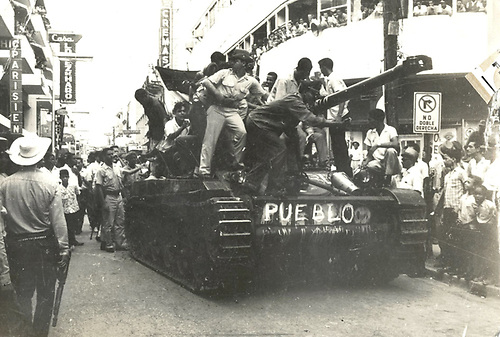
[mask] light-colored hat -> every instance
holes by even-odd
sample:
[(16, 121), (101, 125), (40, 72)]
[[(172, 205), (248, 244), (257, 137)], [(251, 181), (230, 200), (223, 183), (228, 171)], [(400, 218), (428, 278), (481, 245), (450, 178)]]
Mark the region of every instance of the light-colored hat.
[(11, 160), (16, 164), (22, 166), (29, 166), (34, 165), (40, 161), (44, 156), (48, 149), (51, 143), (51, 138), (39, 137), (34, 135), (32, 136), (26, 136), (18, 138), (13, 142), (8, 152)]

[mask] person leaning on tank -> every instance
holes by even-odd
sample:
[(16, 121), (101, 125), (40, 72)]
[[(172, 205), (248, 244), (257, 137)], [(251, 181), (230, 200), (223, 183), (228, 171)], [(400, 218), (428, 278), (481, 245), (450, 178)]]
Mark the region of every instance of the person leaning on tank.
[(367, 156), (361, 164), (373, 173), (384, 176), (389, 182), (392, 175), (401, 173), (401, 165), (398, 157), (400, 149), (398, 133), (395, 128), (385, 123), (385, 112), (380, 109), (374, 109), (368, 112), (368, 123), (370, 128), (365, 138), (364, 143), (367, 147)]
[[(246, 120), (247, 134), (247, 146), (245, 164), (251, 168), (243, 185), (249, 192), (262, 194), (280, 192), (284, 186), (284, 177), (286, 162), (286, 153), (295, 152), (299, 157), (299, 141), (296, 127), (300, 122), (304, 122), (311, 126), (326, 127), (336, 126), (336, 122), (315, 115), (307, 107), (313, 104), (318, 90), (313, 88), (315, 83), (309, 81), (302, 81), (299, 86), (299, 92), (290, 94), (280, 99), (275, 100), (250, 112)], [(283, 133), (295, 141), (286, 143), (281, 137)], [(267, 188), (263, 182), (268, 174)], [(287, 145), (294, 148), (287, 150)]]

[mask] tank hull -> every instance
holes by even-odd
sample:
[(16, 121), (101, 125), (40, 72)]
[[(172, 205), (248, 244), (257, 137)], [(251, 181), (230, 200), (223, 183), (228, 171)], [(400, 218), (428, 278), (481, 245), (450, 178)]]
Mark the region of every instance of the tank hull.
[(418, 193), (406, 190), (385, 190), (375, 196), (338, 196), (330, 194), (304, 195), (284, 197), (236, 195), (224, 182), (193, 179), (168, 179), (134, 183), (133, 194), (126, 206), (126, 232), (134, 258), (195, 292), (210, 292), (233, 288), (259, 278), (275, 281), (292, 277), (323, 279), (328, 282), (386, 282), (403, 273), (413, 274), (420, 269), (425, 258), (423, 250), (427, 234), (427, 224), (425, 220), (425, 207)]

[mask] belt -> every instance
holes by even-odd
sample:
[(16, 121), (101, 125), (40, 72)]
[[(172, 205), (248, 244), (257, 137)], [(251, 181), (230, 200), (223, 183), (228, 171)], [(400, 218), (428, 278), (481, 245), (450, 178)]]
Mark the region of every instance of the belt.
[(14, 234), (9, 234), (7, 235), (7, 239), (8, 241), (21, 242), (32, 241), (49, 239), (54, 237), (53, 233), (50, 231), (44, 231), (46, 232), (36, 233)]
[(104, 191), (104, 194), (107, 195), (118, 196), (120, 195), (120, 191)]

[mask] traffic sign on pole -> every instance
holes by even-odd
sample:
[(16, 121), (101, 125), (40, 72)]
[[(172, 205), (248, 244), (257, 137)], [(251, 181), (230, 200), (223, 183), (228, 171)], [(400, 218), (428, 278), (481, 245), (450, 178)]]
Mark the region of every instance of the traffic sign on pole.
[(441, 117), (441, 93), (431, 92), (414, 92), (413, 130), (416, 133), (436, 133), (440, 131)]

